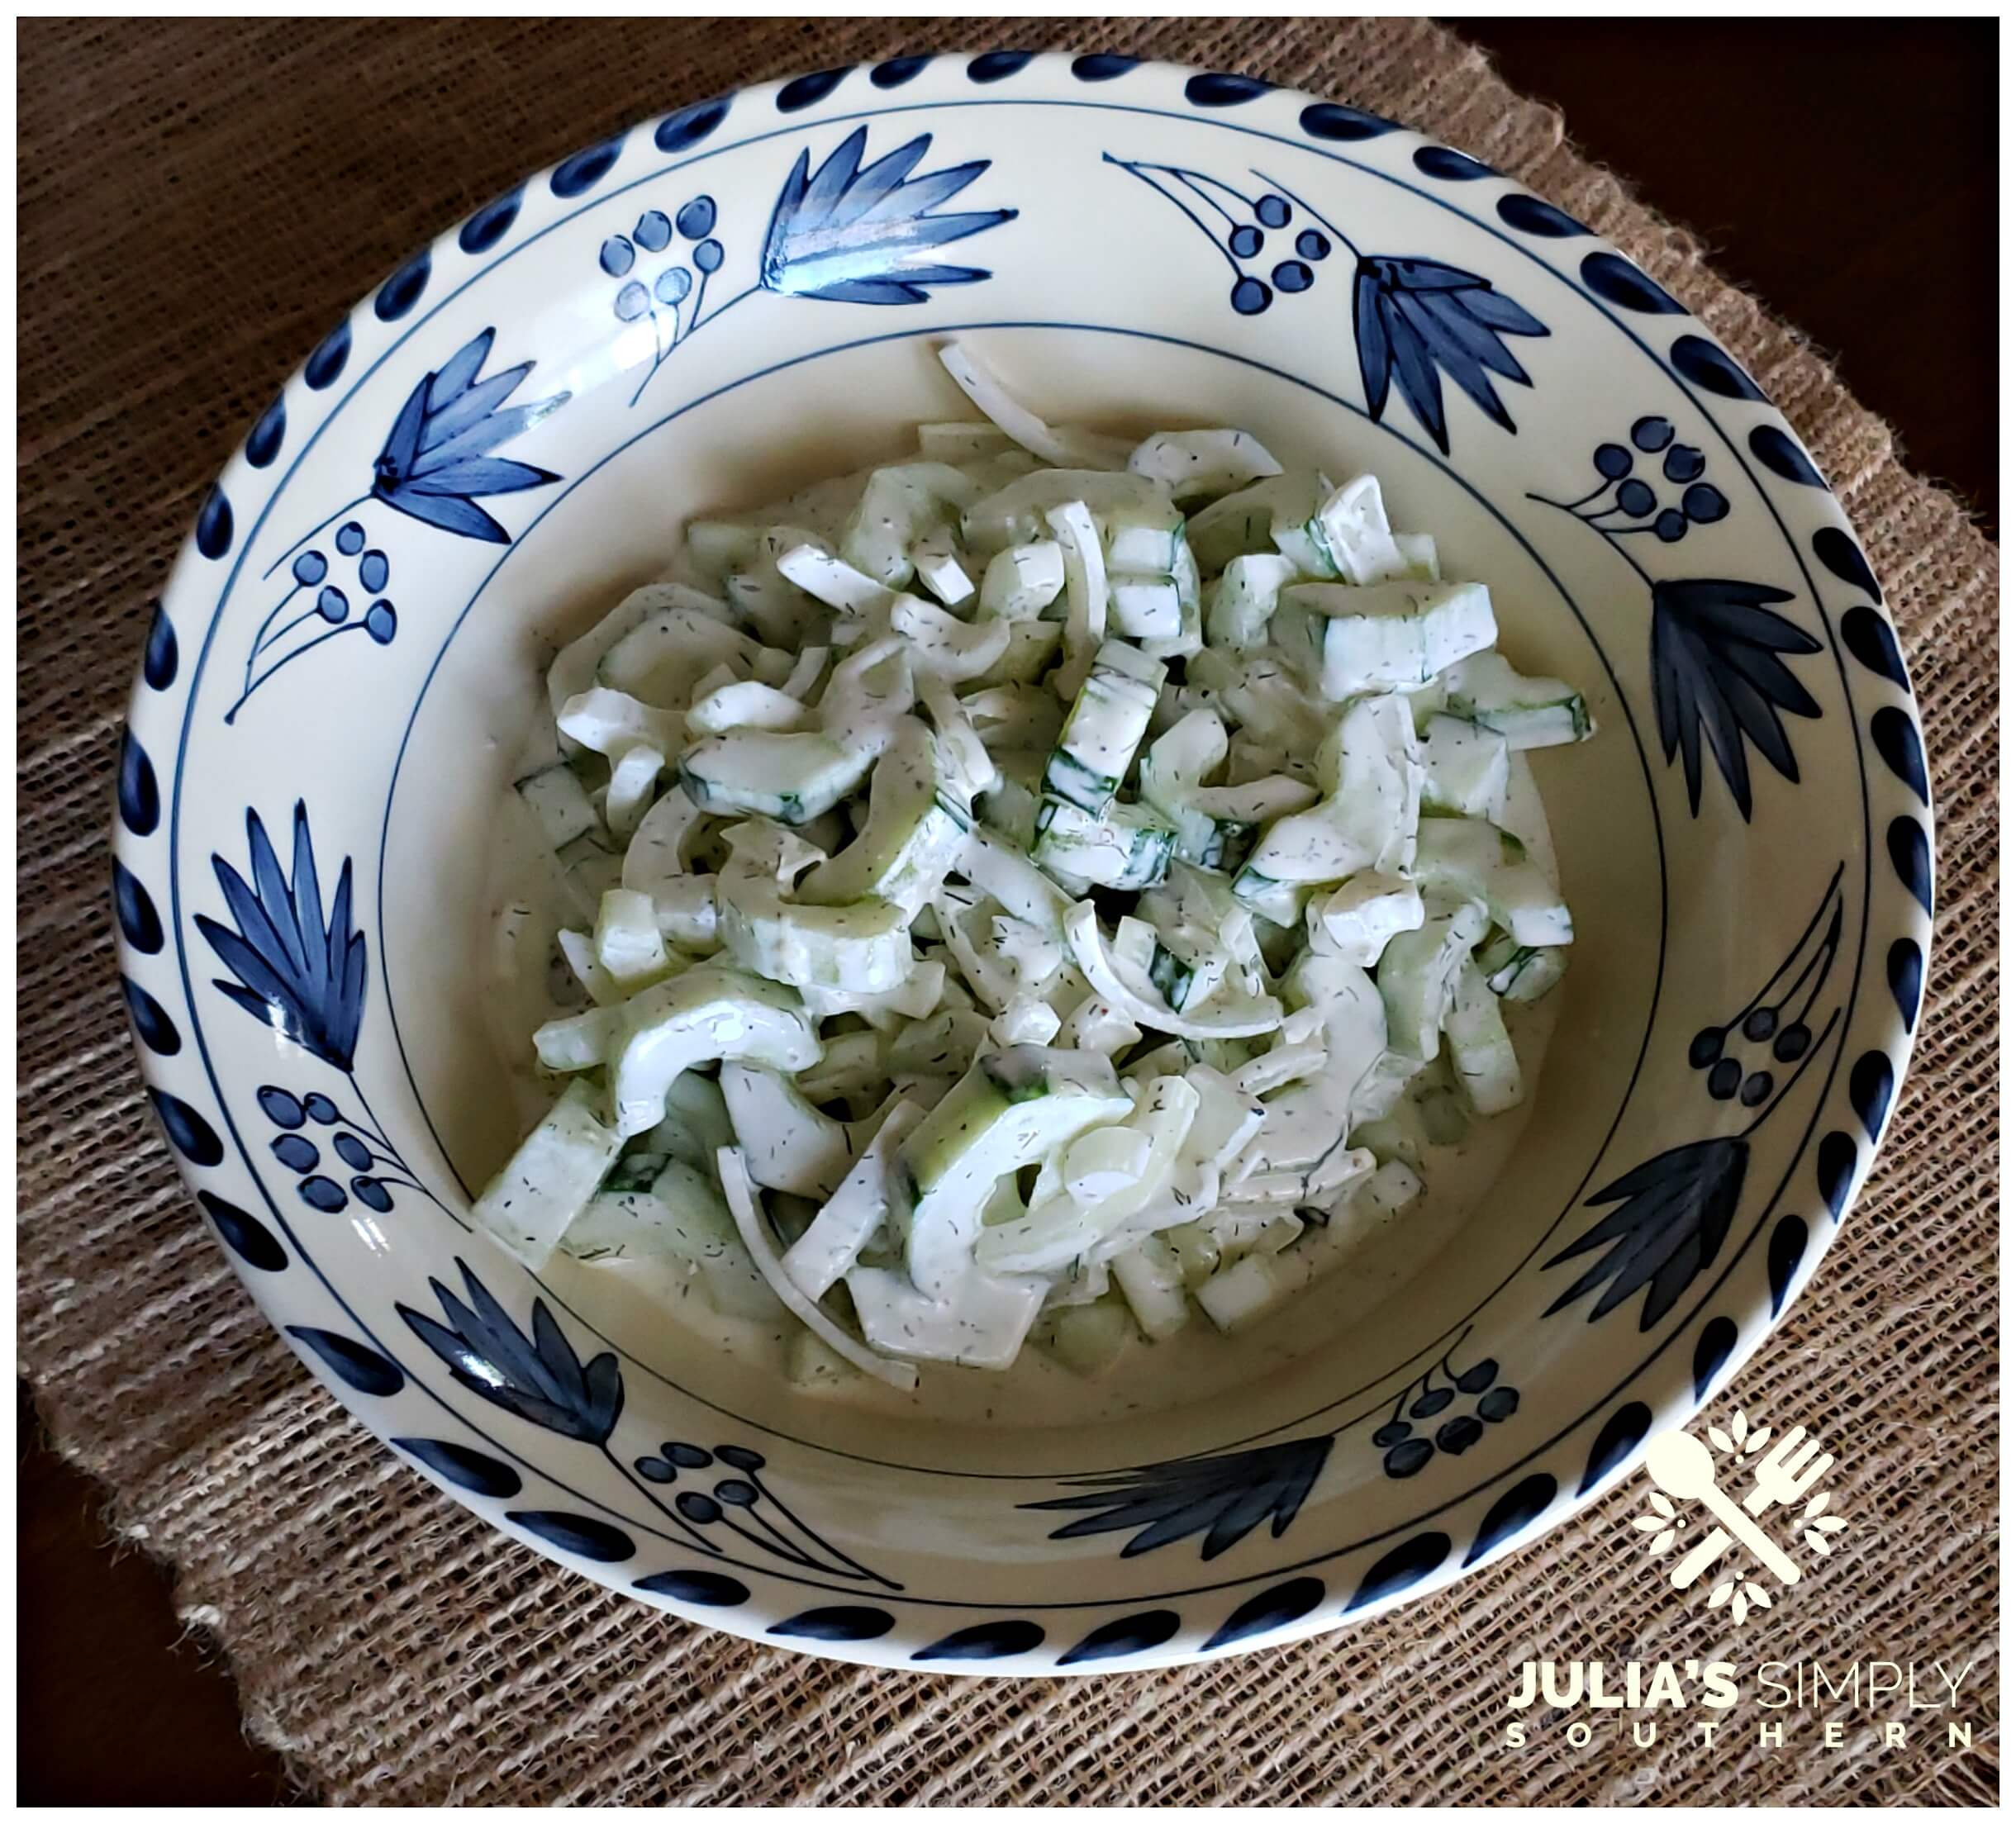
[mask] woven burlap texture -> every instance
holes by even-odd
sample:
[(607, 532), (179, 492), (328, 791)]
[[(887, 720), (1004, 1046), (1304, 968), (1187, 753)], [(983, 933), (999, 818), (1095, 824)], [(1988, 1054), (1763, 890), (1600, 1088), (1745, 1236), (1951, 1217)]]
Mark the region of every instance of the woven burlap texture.
[(996, 21), (92, 22), (24, 25), (20, 83), (21, 1358), (60, 1448), (109, 1487), (116, 1524), (175, 1568), (179, 1607), (229, 1654), (252, 1732), (337, 1801), (1034, 1803), (1989, 1800), (1997, 1788), (1993, 1696), (1976, 1705), (1971, 1754), (1923, 1726), (1897, 1751), (1850, 1712), (1844, 1748), (1822, 1751), (1816, 1715), (1792, 1715), (1784, 1750), (1733, 1734), (1642, 1750), (1605, 1727), (1589, 1747), (1498, 1746), (1514, 1668), (1527, 1657), (1973, 1660), (1972, 1692), (1991, 1693), (1995, 1651), (1996, 555), (1951, 498), (1915, 480), (1821, 359), (1703, 264), (1698, 248), (1567, 148), (1558, 116), (1508, 91), (1477, 53), (1433, 26), (1400, 21), (1015, 21), (1015, 42), (1131, 52), (1249, 72), (1391, 114), (1478, 154), (1612, 237), (1700, 313), (1781, 405), (1836, 484), (1889, 593), (1922, 698), (1938, 819), (1942, 905), (1919, 1054), (1877, 1174), (1814, 1285), (1740, 1380), (1742, 1400), (1765, 1414), (1823, 1413), (1849, 1450), (1839, 1498), (1870, 1538), (1744, 1634), (1676, 1602), (1624, 1527), (1642, 1494), (1632, 1486), (1457, 1589), (1326, 1640), (1183, 1670), (1087, 1681), (991, 1682), (843, 1668), (682, 1625), (563, 1571), (486, 1527), (378, 1449), (269, 1334), (202, 1228), (140, 1096), (119, 1002), (107, 899), (107, 817), (120, 716), (149, 610), (207, 479), (305, 349), (407, 251), (530, 169), (635, 118), (748, 82), (908, 50), (985, 45)]

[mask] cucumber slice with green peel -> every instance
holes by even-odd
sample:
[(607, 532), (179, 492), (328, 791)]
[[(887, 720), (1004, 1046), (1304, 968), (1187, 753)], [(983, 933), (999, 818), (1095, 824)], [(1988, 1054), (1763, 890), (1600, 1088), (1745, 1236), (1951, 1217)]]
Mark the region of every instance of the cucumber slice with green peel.
[(938, 888), (967, 845), (967, 822), (941, 800), (937, 744), (930, 729), (907, 718), (871, 775), (866, 824), (851, 843), (813, 868), (801, 882), (795, 895), (801, 904), (834, 907), (872, 899), (892, 904), (912, 918)]
[(977, 826), (969, 831), (966, 848), (958, 867), (974, 886), (996, 900), (1008, 913), (1048, 937), (1061, 939), (1064, 913), (1069, 909), (1069, 900), (1028, 855)]
[(1405, 577), (1408, 568), (1392, 534), (1377, 478), (1363, 473), (1343, 483), (1324, 500), (1315, 513), (1311, 530), (1325, 558), (1327, 571), (1356, 586), (1367, 586)]
[(1356, 875), (1320, 900), (1311, 900), (1307, 914), (1312, 949), (1367, 969), (1376, 966), (1392, 938), (1419, 929), (1425, 918), (1425, 908), (1417, 884), (1403, 877), (1375, 870)]
[(1114, 570), (1109, 577), (1109, 604), (1112, 625), (1120, 634), (1138, 639), (1169, 639), (1179, 637), (1182, 630), (1182, 609), (1177, 583), (1172, 577), (1124, 572)]
[(1163, 666), (1121, 642), (1108, 640), (1099, 648), (1085, 683), (1074, 701), (1044, 776), (1044, 790), (1097, 818), (1112, 804), (1153, 715), (1164, 673)]
[(1082, 900), (1065, 917), (1065, 933), (1073, 958), (1097, 995), (1143, 1028), (1193, 1038), (1233, 1038), (1272, 1032), (1281, 1018), (1281, 1003), (1269, 996), (1223, 992), (1207, 999), (1196, 1012), (1180, 1012), (1168, 1005), (1149, 978), (1147, 967), (1116, 952), (1101, 931), (1095, 907)]
[(866, 899), (844, 905), (813, 906), (788, 900), (762, 880), (724, 873), (717, 889), (721, 944), (742, 967), (773, 981), (796, 987), (817, 987), (869, 994), (890, 992), (905, 981), (914, 962), (907, 914), (899, 906), (878, 899)]
[(1096, 513), (1104, 540), (1108, 568), (1111, 572), (1153, 577), (1173, 577), (1186, 553), (1185, 521), (1182, 515), (1158, 489), (1154, 497), (1136, 504), (1118, 504)]
[(641, 1138), (641, 1147), (711, 1173), (716, 1151), (733, 1142), (733, 1129), (717, 1078), (695, 1069), (676, 1077), (665, 1093), (666, 1115)]
[(549, 846), (556, 853), (574, 840), (599, 829), (600, 821), (584, 788), (571, 767), (561, 762), (516, 781), (515, 790), (537, 819)]
[(1483, 938), (1488, 921), (1480, 904), (1468, 900), (1452, 909), (1430, 912), (1419, 929), (1395, 936), (1387, 944), (1376, 971), (1379, 995), (1386, 1012), (1387, 1046), (1419, 1066), (1437, 1056), (1443, 1024), (1454, 997), (1457, 979), (1472, 949)]
[[(1319, 803), (1269, 824), (1253, 850), (1248, 870), (1266, 881), (1305, 884), (1338, 881), (1367, 869), (1403, 870), (1412, 861), (1419, 818), (1421, 769), (1410, 711), (1403, 701), (1388, 696), (1361, 698), (1344, 709), (1318, 757), (1318, 772), (1329, 791)], [(1253, 904), (1249, 890), (1239, 895)]]
[(663, 975), (672, 965), (649, 895), (618, 887), (603, 893), (593, 936), (597, 958), (604, 971), (625, 992)]
[(958, 464), (995, 455), (1019, 448), (1005, 431), (991, 423), (958, 420), (920, 424), (917, 435), (920, 456), (929, 461)]
[(891, 587), (906, 587), (915, 573), (910, 551), (918, 540), (955, 522), (960, 513), (979, 498), (980, 488), (958, 469), (942, 462), (920, 462), (874, 470), (868, 478), (859, 501), (842, 534), (838, 552), (847, 563), (874, 580)]
[(1428, 684), (1444, 668), (1488, 647), (1497, 636), (1489, 594), (1481, 584), (1389, 582), (1369, 587), (1299, 582), (1282, 589), (1270, 630), (1289, 658), (1329, 701), (1343, 701), (1368, 691), (1410, 689)]
[(1274, 552), (1256, 552), (1232, 558), (1210, 589), (1204, 630), (1212, 645), (1237, 648), (1265, 644), (1269, 625), (1277, 610), (1281, 590), (1295, 581), (1299, 572), (1291, 560)]
[(1173, 634), (1143, 636), (1139, 643), (1144, 653), (1156, 659), (1187, 658), (1203, 651), (1204, 639), (1201, 584), (1195, 560), (1186, 543), (1178, 546), (1176, 562), (1169, 579), (1176, 589), (1177, 606), (1177, 625)]
[(1016, 621), (1035, 619), (1056, 600), (1065, 587), (1066, 574), (1062, 549), (1053, 539), (1043, 538), (1009, 546), (993, 555), (987, 565), (981, 586), (979, 610), (982, 616)]
[(1422, 823), (1415, 861), (1415, 876), (1424, 891), (1439, 890), (1481, 900), (1494, 921), (1521, 945), (1541, 948), (1564, 945), (1573, 942), (1573, 919), (1557, 886), (1529, 856), (1520, 839), (1482, 819), (1434, 818)]
[(1131, 803), (1113, 802), (1102, 816), (1094, 816), (1076, 804), (1046, 796), (1038, 812), (1034, 861), (1070, 892), (1080, 896), (1091, 886), (1134, 891), (1154, 886), (1165, 877), (1175, 852), (1176, 831), (1149, 806)]
[(1472, 721), (1439, 713), (1429, 715), (1419, 747), (1423, 772), (1422, 802), (1424, 810), (1438, 815), (1497, 819), (1503, 816), (1510, 785), (1510, 748), (1502, 734)]
[(692, 605), (664, 609), (647, 616), (607, 650), (596, 668), (596, 682), (660, 709), (678, 710), (687, 705), (695, 681), (720, 664), (738, 667), (745, 674), (753, 672), (762, 646), (747, 635)]
[(720, 1066), (720, 1085), (730, 1122), (752, 1180), (765, 1188), (821, 1199), (831, 1197), (853, 1163), (855, 1155), (848, 1126), (816, 1109), (796, 1084), (773, 1069), (729, 1061)]
[(1538, 1000), (1558, 985), (1567, 971), (1568, 953), (1564, 948), (1524, 946), (1508, 933), (1500, 932), (1476, 952), (1477, 964), (1492, 992), (1518, 1004)]
[[(1328, 491), (1320, 476), (1311, 471), (1289, 471), (1267, 478), (1216, 500), (1188, 520), (1186, 534), (1201, 570), (1207, 576), (1222, 570), (1235, 557), (1276, 550), (1275, 527), (1300, 529), (1310, 520)], [(1329, 574), (1327, 566), (1313, 550), (1305, 553), (1282, 551), (1281, 554), (1295, 561), (1300, 573), (1315, 576)], [(1305, 554), (1319, 567), (1309, 568), (1300, 561)]]
[(1507, 1032), (1499, 1000), (1472, 961), (1467, 958), (1459, 969), (1453, 1002), (1443, 1024), (1457, 1087), (1476, 1114), (1488, 1117), (1515, 1108), (1524, 1099), (1519, 1063)]
[(652, 985), (626, 1001), (621, 1042), (611, 1066), (617, 1128), (624, 1137), (645, 1131), (664, 1119), (666, 1092), (682, 1071), (722, 1058), (765, 1064), (793, 1072), (816, 1062), (821, 1050), (800, 999), (791, 989), (764, 978), (714, 963), (701, 963), (668, 981)]
[(1134, 1108), (1105, 1059), (1024, 1046), (979, 1057), (952, 1090), (902, 1142), (898, 1156), (918, 1195), (903, 1241), (911, 1282), (926, 1295), (952, 1287), (972, 1271), (982, 1203), (1001, 1176), (1036, 1161), (1091, 1126), (1129, 1117)]
[(1558, 678), (1521, 677), (1500, 653), (1480, 651), (1457, 665), (1443, 681), (1448, 712), (1501, 734), (1513, 752), (1587, 740), (1595, 730), (1583, 696)]
[(1215, 710), (1200, 709), (1189, 711), (1152, 743), (1141, 761), (1139, 783), (1140, 798), (1162, 813), (1176, 830), (1176, 853), (1186, 860), (1209, 867), (1220, 867), (1223, 862), (1205, 858), (1215, 843), (1217, 831), (1210, 818), (1192, 808), (1191, 799), (1205, 779), (1223, 766), (1229, 745), (1223, 724)]
[(659, 709), (620, 690), (597, 685), (566, 701), (557, 720), (560, 732), (579, 746), (614, 759), (636, 747), (647, 747), (663, 755), (678, 753), (687, 740), (686, 717), (679, 711)]
[(1128, 459), (1129, 470), (1163, 485), (1179, 501), (1215, 499), (1282, 473), (1281, 466), (1258, 440), (1243, 430), (1225, 428), (1155, 434), (1136, 446)]
[(788, 824), (801, 824), (833, 808), (857, 787), (876, 758), (873, 752), (852, 752), (826, 734), (742, 729), (707, 738), (687, 748), (678, 763), (682, 787), (701, 810), (721, 815), (745, 813), (769, 817)]
[(1144, 550), (1160, 549), (1165, 556), (1162, 568), (1167, 571), (1170, 534), (1180, 535), (1183, 522), (1165, 489), (1144, 477), (1120, 472), (1063, 468), (1039, 469), (1019, 477), (972, 505), (962, 516), (960, 532), (968, 549), (990, 558), (997, 552), (1044, 538), (1048, 518), (1056, 510), (1073, 503), (1083, 506), (1096, 528), (1105, 524), (1162, 529), (1163, 542), (1144, 544)]
[(579, 1079), (570, 1084), (478, 1198), (470, 1212), (477, 1223), (518, 1261), (537, 1271), (549, 1260), (571, 1223), (582, 1214), (620, 1152), (623, 1135), (606, 1123), (601, 1095), (588, 1081)]
[[(636, 1264), (652, 1260), (683, 1260), (697, 1266), (704, 1254), (726, 1243), (740, 1251), (726, 1205), (708, 1176), (683, 1161), (659, 1161), (646, 1174), (625, 1174), (633, 1160), (627, 1157), (565, 1232), (559, 1251), (574, 1259), (608, 1266)], [(656, 1156), (644, 1155), (640, 1162), (649, 1163)]]
[(892, 1209), (906, 1193), (906, 1181), (896, 1168), (897, 1148), (923, 1118), (925, 1111), (918, 1103), (899, 1100), (892, 1105), (811, 1223), (782, 1256), (782, 1269), (808, 1299), (819, 1299), (855, 1265), (863, 1248), (888, 1220)]

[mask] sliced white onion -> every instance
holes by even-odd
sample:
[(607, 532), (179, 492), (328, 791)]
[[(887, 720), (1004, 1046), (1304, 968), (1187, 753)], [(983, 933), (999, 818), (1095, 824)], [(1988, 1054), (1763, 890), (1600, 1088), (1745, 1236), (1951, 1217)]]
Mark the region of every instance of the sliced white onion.
[(1078, 430), (1058, 430), (1012, 397), (995, 376), (961, 344), (952, 341), (939, 347), (939, 357), (949, 374), (981, 412), (1013, 441), (1054, 467), (1119, 470), (1125, 468), (1133, 446), (1124, 439)]

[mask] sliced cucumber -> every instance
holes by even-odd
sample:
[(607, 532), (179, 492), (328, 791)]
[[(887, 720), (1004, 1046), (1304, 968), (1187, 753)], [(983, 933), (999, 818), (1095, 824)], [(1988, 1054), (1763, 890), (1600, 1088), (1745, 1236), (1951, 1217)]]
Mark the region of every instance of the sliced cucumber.
[(907, 718), (871, 777), (867, 823), (850, 844), (813, 868), (797, 887), (796, 899), (806, 905), (835, 907), (871, 899), (894, 905), (910, 918), (931, 897), (967, 844), (966, 824), (940, 800), (936, 742), (929, 729)]
[(1573, 942), (1572, 917), (1557, 886), (1529, 857), (1519, 839), (1486, 820), (1466, 818), (1435, 818), (1422, 823), (1415, 862), (1415, 876), (1424, 890), (1441, 890), (1481, 900), (1494, 921), (1522, 945), (1538, 948), (1563, 945)]
[(1046, 538), (1007, 546), (988, 561), (981, 587), (980, 614), (1010, 621), (1034, 620), (1053, 602), (1064, 588), (1066, 574), (1062, 549), (1054, 539)]
[(625, 1003), (622, 1040), (611, 1067), (618, 1132), (624, 1137), (645, 1131), (665, 1119), (667, 1090), (681, 1072), (706, 1062), (726, 1058), (765, 1064), (792, 1072), (815, 1062), (821, 1049), (798, 996), (787, 986), (715, 963), (704, 963), (647, 988)]
[(1584, 697), (1558, 678), (1521, 677), (1498, 652), (1479, 652), (1461, 662), (1445, 681), (1448, 711), (1501, 734), (1513, 751), (1585, 741), (1595, 732)]
[(1044, 790), (1098, 819), (1112, 802), (1155, 710), (1164, 667), (1122, 642), (1108, 640), (1099, 648), (1085, 683), (1077, 696), (1044, 776)]
[(471, 1213), (476, 1221), (517, 1260), (536, 1271), (546, 1264), (568, 1228), (583, 1211), (620, 1152), (623, 1135), (605, 1123), (600, 1095), (587, 1081), (578, 1079), (569, 1085), (476, 1200)]
[(1294, 581), (1298, 572), (1290, 559), (1272, 552), (1256, 552), (1232, 558), (1210, 591), (1205, 620), (1205, 633), (1212, 645), (1237, 648), (1263, 645), (1282, 588)]
[(515, 789), (538, 820), (549, 847), (557, 853), (570, 843), (599, 829), (600, 821), (578, 776), (571, 767), (562, 762), (517, 780)]
[(896, 1100), (811, 1224), (783, 1255), (782, 1269), (808, 1299), (819, 1299), (854, 1265), (864, 1247), (888, 1219), (892, 1207), (905, 1194), (905, 1182), (896, 1167), (897, 1147), (924, 1117), (924, 1108), (913, 1101)]
[(1125, 525), (1159, 525), (1166, 534), (1180, 535), (1183, 520), (1164, 488), (1141, 476), (1115, 472), (1065, 468), (1037, 470), (975, 502), (963, 515), (960, 530), (967, 548), (985, 557), (1045, 536), (1045, 526), (1054, 511), (1071, 504), (1082, 505), (1093, 520)]
[(1403, 701), (1390, 696), (1356, 700), (1343, 710), (1318, 758), (1319, 775), (1329, 791), (1314, 807), (1280, 818), (1268, 826), (1253, 852), (1248, 872), (1268, 882), (1312, 883), (1338, 881), (1365, 869), (1404, 869), (1412, 860), (1419, 817), (1421, 771), (1411, 714)]
[(593, 937), (597, 960), (608, 976), (625, 993), (664, 974), (672, 967), (649, 895), (618, 887), (603, 893)]
[(1420, 928), (1426, 913), (1419, 888), (1411, 880), (1374, 870), (1355, 876), (1319, 901), (1312, 900), (1307, 914), (1313, 947), (1363, 968), (1373, 968), (1394, 937)]
[(1122, 634), (1141, 639), (1178, 638), (1182, 631), (1182, 607), (1176, 580), (1169, 575), (1148, 575), (1115, 571), (1110, 576), (1110, 608), (1113, 625)]
[(1458, 977), (1472, 948), (1483, 938), (1488, 920), (1476, 902), (1467, 901), (1452, 909), (1432, 912), (1418, 929), (1396, 935), (1388, 943), (1377, 967), (1376, 979), (1386, 1018), (1386, 1042), (1392, 1050), (1415, 1061), (1417, 1068), (1438, 1053), (1443, 1023), (1454, 997)]
[(1476, 1113), (1486, 1117), (1517, 1107), (1524, 1097), (1519, 1064), (1506, 1029), (1498, 1000), (1472, 961), (1466, 958), (1458, 970), (1455, 991), (1443, 1024), (1457, 1085)]
[(1476, 952), (1476, 960), (1491, 991), (1510, 1001), (1529, 1003), (1539, 1000), (1557, 985), (1566, 973), (1568, 953), (1563, 948), (1523, 946), (1508, 933), (1501, 932)]
[(719, 814), (748, 813), (773, 818), (787, 824), (801, 824), (831, 809), (858, 786), (875, 759), (873, 752), (853, 753), (827, 734), (743, 729), (708, 738), (686, 749), (679, 762), (680, 777), (687, 792), (701, 809)]
[[(1258, 482), (1214, 501), (1189, 520), (1186, 534), (1201, 569), (1207, 575), (1223, 570), (1235, 557), (1275, 549), (1275, 527), (1299, 529), (1307, 525), (1327, 491), (1319, 475), (1310, 471), (1290, 471)], [(1300, 560), (1301, 556), (1316, 557), (1313, 552), (1282, 551), (1281, 554), (1294, 560), (1300, 572), (1317, 577), (1329, 574), (1326, 563), (1309, 568)]]
[(1099, 886), (1117, 890), (1139, 890), (1156, 885), (1165, 876), (1175, 851), (1176, 833), (1149, 805), (1114, 802), (1102, 816), (1096, 816), (1063, 800), (1046, 796), (1038, 813), (1034, 860), (1074, 895), (1082, 895), (1089, 886)]
[(1407, 689), (1429, 683), (1439, 671), (1491, 645), (1497, 633), (1488, 592), (1481, 584), (1389, 582), (1363, 588), (1321, 583), (1297, 583), (1283, 589), (1272, 627), (1275, 639), (1328, 701), (1342, 701), (1367, 691)]
[(1136, 446), (1128, 459), (1128, 469), (1166, 487), (1177, 501), (1212, 500), (1281, 473), (1281, 466), (1259, 441), (1241, 430), (1215, 429), (1182, 432), (1158, 432)]
[(1362, 587), (1405, 577), (1408, 567), (1397, 546), (1388, 520), (1378, 480), (1372, 474), (1362, 474), (1344, 483), (1327, 497), (1315, 513), (1312, 530), (1327, 558), (1329, 571), (1350, 583)]
[(796, 1086), (774, 1069), (731, 1062), (721, 1065), (720, 1084), (729, 1119), (750, 1176), (759, 1186), (822, 1199), (831, 1197), (854, 1161), (848, 1126), (815, 1109)]
[(720, 664), (738, 667), (745, 673), (754, 671), (761, 646), (736, 629), (695, 606), (680, 606), (652, 613), (608, 649), (596, 669), (597, 682), (659, 709), (682, 709), (690, 700), (694, 682)]
[(1420, 743), (1424, 809), (1441, 815), (1499, 820), (1504, 815), (1510, 781), (1510, 749), (1504, 735), (1476, 723), (1442, 713), (1429, 715)]
[(885, 586), (905, 587), (915, 572), (910, 551), (918, 540), (950, 524), (977, 498), (980, 491), (967, 476), (944, 462), (921, 462), (873, 470), (840, 539), (839, 554), (847, 563)]

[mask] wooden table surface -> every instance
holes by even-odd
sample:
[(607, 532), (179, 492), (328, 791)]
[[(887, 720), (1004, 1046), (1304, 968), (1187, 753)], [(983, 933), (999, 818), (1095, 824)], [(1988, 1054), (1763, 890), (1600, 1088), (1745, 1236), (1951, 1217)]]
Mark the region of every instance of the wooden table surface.
[[(1996, 401), (1996, 29), (1992, 22), (1471, 21), (1457, 28), (1489, 50), (1515, 88), (1559, 104), (1583, 150), (1624, 177), (1654, 207), (1705, 237), (1719, 268), (1831, 353), (1855, 394), (1897, 426), (1910, 466), (1955, 489), (1994, 535), (1999, 489)], [(245, 1741), (230, 1676), (198, 1638), (185, 1638), (170, 1604), (168, 1577), (134, 1548), (113, 1549), (99, 1515), (101, 1493), (41, 1445), (27, 1400), (20, 1401), (17, 1799), (25, 1803), (264, 1803), (285, 1798), (288, 1784), (278, 1758)]]

